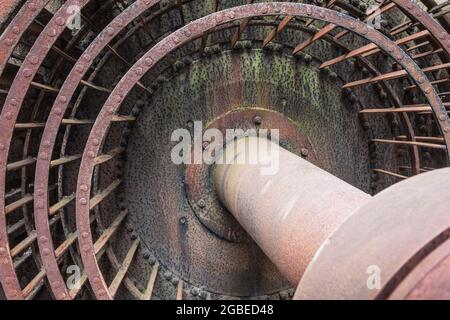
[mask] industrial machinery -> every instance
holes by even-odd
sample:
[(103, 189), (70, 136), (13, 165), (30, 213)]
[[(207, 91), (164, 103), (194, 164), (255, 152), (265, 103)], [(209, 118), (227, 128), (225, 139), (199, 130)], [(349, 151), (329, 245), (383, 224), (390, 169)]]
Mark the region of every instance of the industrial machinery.
[[(0, 0), (0, 299), (105, 299), (196, 299), (450, 299), (450, 171), (448, 167), (450, 155), (450, 38), (449, 1), (421, 0), (314, 0), (306, 1), (220, 0)], [(265, 144), (279, 152), (264, 154), (265, 165), (278, 168), (270, 175), (261, 174), (261, 163), (174, 163), (173, 154), (182, 135), (194, 144), (184, 155), (247, 150)], [(222, 134), (225, 138), (220, 144), (205, 133)]]

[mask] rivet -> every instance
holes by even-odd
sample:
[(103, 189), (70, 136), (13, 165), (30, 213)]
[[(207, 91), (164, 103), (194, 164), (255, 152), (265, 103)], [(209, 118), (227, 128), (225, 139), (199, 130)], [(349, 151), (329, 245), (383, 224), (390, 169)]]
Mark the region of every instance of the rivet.
[(49, 256), (51, 252), (48, 248), (46, 248), (43, 250), (43, 254), (46, 256)]
[(95, 138), (93, 140), (93, 144), (94, 146), (98, 146), (100, 143), (99, 139)]
[(142, 75), (143, 71), (144, 70), (140, 67), (138, 67), (135, 69), (135, 73), (138, 75)]
[(0, 144), (0, 151), (4, 151), (5, 149), (5, 145), (1, 143)]
[(199, 289), (197, 288), (193, 288), (191, 289), (191, 293), (193, 296), (197, 296), (199, 293)]
[(13, 98), (14, 99), (11, 99), (9, 103), (11, 106), (16, 107), (17, 105), (17, 100)]
[(39, 58), (36, 56), (34, 55), (30, 57), (30, 63), (35, 65), (39, 62)]
[(85, 205), (87, 204), (87, 200), (84, 198), (82, 198), (79, 200), (80, 204)]
[(177, 44), (181, 41), (180, 40), (178, 37), (174, 36), (173, 38), (173, 42), (176, 44)]
[(152, 66), (154, 61), (153, 60), (152, 58), (148, 57), (147, 59), (146, 57), (144, 61), (147, 66)]
[(48, 35), (48, 36), (52, 37), (56, 37), (57, 36), (57, 32), (56, 29), (52, 28), (50, 28), (47, 33)]
[(303, 148), (302, 147), (301, 152), (302, 157), (307, 157), (309, 154), (309, 150), (305, 148)]
[(207, 298), (207, 292), (203, 290), (202, 289), (199, 293), (200, 298), (205, 299)]
[(83, 245), (83, 251), (86, 253), (90, 251), (90, 246), (89, 245), (85, 245), (84, 247)]
[(61, 108), (56, 108), (54, 111), (56, 115), (61, 115), (62, 113), (62, 112)]
[(89, 157), (91, 158), (95, 158), (95, 153), (93, 151), (89, 151), (88, 154)]
[(124, 23), (122, 19), (120, 18), (118, 18), (116, 22), (116, 24), (119, 28), (123, 27)]
[(206, 207), (206, 203), (205, 200), (201, 199), (200, 199), (198, 203), (198, 205), (200, 208), (204, 208)]
[(44, 152), (40, 154), (40, 159), (45, 160), (49, 159), (48, 158), (48, 154)]
[(172, 279), (172, 273), (170, 271), (166, 271), (164, 274), (164, 277), (168, 280)]
[(40, 242), (43, 244), (47, 244), (48, 242), (48, 238), (44, 236), (42, 237), (40, 237)]
[(5, 41), (6, 45), (8, 46), (12, 46), (14, 44), (14, 40), (10, 38), (7, 38)]
[(32, 11), (36, 11), (37, 9), (36, 3), (34, 1), (30, 1), (28, 4), (28, 8)]
[(5, 116), (7, 120), (11, 120), (12, 118), (13, 117), (11, 112), (7, 112), (5, 115)]
[(145, 251), (143, 254), (143, 258), (146, 260), (149, 260), (151, 256), (150, 252), (149, 251)]
[(222, 17), (219, 13), (218, 16), (217, 14), (215, 18), (216, 24), (220, 24), (222, 21)]
[(12, 29), (12, 32), (17, 35), (20, 33), (20, 28), (16, 26), (15, 25)]
[(254, 124), (257, 125), (261, 125), (262, 121), (262, 118), (259, 116), (255, 116), (253, 119)]
[(82, 235), (83, 238), (86, 239), (89, 237), (89, 233), (87, 232), (83, 232)]
[(85, 192), (87, 192), (89, 189), (87, 185), (86, 184), (82, 184), (80, 187), (80, 191), (81, 190)]
[(182, 32), (184, 35), (184, 36), (189, 37), (192, 35), (192, 34), (189, 29), (183, 29)]
[(109, 26), (106, 30), (106, 31), (109, 36), (113, 36), (115, 32), (114, 28), (110, 27)]
[(63, 26), (67, 23), (66, 22), (65, 18), (61, 17), (57, 17), (55, 21), (57, 25), (62, 26)]
[(228, 13), (228, 18), (230, 19), (234, 19), (235, 17), (235, 13), (232, 11)]
[(65, 103), (67, 102), (67, 97), (65, 96), (60, 96), (59, 99), (60, 102)]
[(27, 68), (23, 71), (23, 75), (27, 78), (31, 77), (33, 74), (32, 70), (31, 70)]
[(0, 247), (0, 255), (2, 255), (6, 254), (6, 249), (4, 247)]
[(83, 64), (79, 64), (76, 68), (76, 70), (78, 73), (82, 73), (84, 72), (85, 68)]

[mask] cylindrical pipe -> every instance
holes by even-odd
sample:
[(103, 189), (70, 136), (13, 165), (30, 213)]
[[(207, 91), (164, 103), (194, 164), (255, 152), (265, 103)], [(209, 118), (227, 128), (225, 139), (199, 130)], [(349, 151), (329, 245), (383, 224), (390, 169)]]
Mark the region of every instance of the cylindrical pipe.
[(335, 231), (316, 255), (303, 276), (296, 292), (295, 299), (343, 299), (347, 300), (400, 299), (450, 299), (450, 223), (450, 211), (448, 203), (450, 198), (450, 167), (421, 174), (402, 181), (380, 192), (360, 208)]
[(222, 202), (288, 280), (294, 285), (298, 284), (306, 268), (320, 246), (339, 225), (357, 209), (369, 200), (371, 196), (345, 182), (340, 179), (264, 138), (248, 137), (235, 140), (234, 146), (226, 145), (224, 153), (227, 159), (234, 159), (257, 158), (256, 165), (247, 160), (232, 164), (217, 164), (214, 175), (214, 181), (217, 192)]

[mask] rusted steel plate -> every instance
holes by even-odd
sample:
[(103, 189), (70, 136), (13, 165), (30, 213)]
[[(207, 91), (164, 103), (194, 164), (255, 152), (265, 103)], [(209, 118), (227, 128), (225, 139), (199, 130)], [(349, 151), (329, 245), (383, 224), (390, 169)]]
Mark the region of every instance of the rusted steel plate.
[(396, 61), (404, 67), (425, 94), (437, 117), (448, 131), (444, 136), (448, 144), (450, 131), (449, 120), (442, 102), (421, 70), (405, 53), (386, 37), (374, 29), (359, 21), (335, 11), (302, 4), (284, 3), (266, 3), (248, 5), (229, 9), (201, 18), (174, 32), (156, 45), (139, 60), (120, 81), (102, 108), (92, 130), (84, 152), (78, 178), (76, 213), (77, 217), (77, 225), (79, 232), (86, 233), (86, 238), (80, 238), (83, 258), (88, 267), (87, 272), (91, 279), (91, 283), (99, 299), (112, 299), (102, 277), (97, 277), (100, 273), (92, 248), (92, 238), (89, 223), (89, 198), (91, 186), (91, 180), (95, 163), (95, 158), (98, 154), (114, 115), (123, 101), (139, 79), (169, 52), (195, 38), (199, 37), (205, 32), (221, 24), (240, 19), (244, 19), (262, 15), (281, 15), (304, 16), (326, 21), (348, 29), (359, 34), (378, 45), (381, 49), (387, 52)]
[(332, 235), (320, 248), (299, 284), (295, 298), (300, 299), (386, 299), (423, 260), (450, 238), (450, 216), (447, 200), (450, 196), (450, 169), (446, 168), (422, 174), (399, 183), (383, 191), (360, 208), (342, 225)]

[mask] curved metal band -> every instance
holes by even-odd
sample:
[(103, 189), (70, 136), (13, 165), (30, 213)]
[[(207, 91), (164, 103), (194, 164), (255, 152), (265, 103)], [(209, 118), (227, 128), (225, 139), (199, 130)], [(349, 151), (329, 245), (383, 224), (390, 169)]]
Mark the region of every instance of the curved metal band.
[(408, 0), (391, 0), (405, 12), (417, 18), (416, 20), (424, 26), (436, 40), (446, 52), (450, 56), (450, 35), (439, 22), (435, 19), (423, 9), (414, 1)]
[[(68, 7), (76, 5), (82, 8), (91, 0), (70, 0), (65, 2), (41, 33), (22, 64), (18, 73), (10, 89), (0, 116), (0, 123), (2, 123), (2, 130), (0, 130), (0, 258), (0, 276), (3, 288), (8, 299), (22, 299), (20, 284), (17, 279), (10, 252), (6, 224), (7, 226), (5, 211), (5, 190), (6, 168), (9, 149), (14, 129), (14, 126), (24, 99), (30, 85), (40, 66), (54, 43), (65, 29), (67, 21), (71, 18), (72, 14)], [(43, 194), (43, 191), (36, 187), (34, 196)], [(27, 5), (29, 9), (30, 3)]]
[[(78, 178), (76, 199), (77, 229), (82, 235), (79, 240), (82, 251), (82, 256), (90, 282), (95, 294), (98, 299), (112, 299), (97, 263), (95, 256), (92, 237), (89, 222), (89, 201), (92, 176), (95, 164), (94, 159), (98, 154), (114, 115), (125, 98), (142, 76), (168, 53), (216, 26), (230, 21), (264, 15), (283, 15), (308, 17), (329, 22), (350, 30), (366, 38), (376, 44), (385, 51), (404, 67), (425, 94), (434, 112), (446, 125), (450, 129), (448, 116), (442, 103), (428, 80), (420, 69), (410, 57), (390, 40), (379, 32), (364, 23), (346, 15), (335, 11), (304, 4), (290, 3), (261, 3), (237, 7), (214, 13), (199, 19), (174, 32), (156, 45), (143, 56), (128, 72), (121, 80), (103, 106), (99, 114), (88, 139), (83, 155)], [(450, 138), (448, 132), (445, 137), (448, 148)]]
[(46, 5), (50, 0), (31, 0), (26, 3), (19, 11), (11, 22), (7, 27), (0, 37), (0, 75), (2, 74), (9, 58), (13, 52), (23, 34), (31, 24), (39, 13), (43, 10)]
[[(92, 64), (94, 60), (108, 44), (115, 37), (136, 18), (155, 4), (159, 2), (158, 0), (144, 1), (139, 0), (131, 5), (119, 15), (113, 19), (110, 23), (98, 36), (90, 45), (75, 64), (65, 81), (58, 95), (49, 115), (42, 137), (42, 141), (38, 155), (46, 154), (51, 155), (54, 148), (59, 127), (72, 97), (83, 77)], [(48, 216), (49, 208), (47, 191), (49, 173), (50, 169), (51, 156), (46, 157), (38, 157), (35, 176), (35, 185), (44, 190), (43, 195), (38, 195), (35, 197), (34, 208), (36, 229), (38, 236), (38, 242), (41, 253), (45, 256), (42, 260), (50, 285), (55, 296), (59, 299), (70, 299), (69, 292), (64, 282), (60, 272), (55, 254), (55, 249), (53, 245)]]

